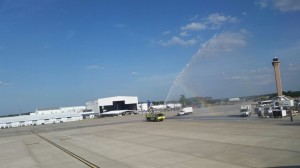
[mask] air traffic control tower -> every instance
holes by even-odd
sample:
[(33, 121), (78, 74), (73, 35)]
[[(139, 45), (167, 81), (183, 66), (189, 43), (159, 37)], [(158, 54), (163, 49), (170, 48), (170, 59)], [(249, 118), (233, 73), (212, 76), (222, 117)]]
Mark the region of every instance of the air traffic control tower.
[(272, 62), (272, 64), (274, 68), (275, 76), (277, 91), (278, 96), (283, 96), (282, 91), (282, 86), (280, 72), (280, 62), (278, 58), (276, 57), (275, 57)]

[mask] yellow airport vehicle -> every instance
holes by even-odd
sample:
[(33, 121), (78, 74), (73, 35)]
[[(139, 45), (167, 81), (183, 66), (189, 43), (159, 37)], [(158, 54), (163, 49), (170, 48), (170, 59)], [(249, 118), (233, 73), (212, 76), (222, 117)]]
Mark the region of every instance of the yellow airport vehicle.
[(149, 121), (163, 121), (165, 119), (165, 115), (163, 113), (159, 112), (150, 112), (152, 113), (147, 113), (146, 116), (146, 120)]

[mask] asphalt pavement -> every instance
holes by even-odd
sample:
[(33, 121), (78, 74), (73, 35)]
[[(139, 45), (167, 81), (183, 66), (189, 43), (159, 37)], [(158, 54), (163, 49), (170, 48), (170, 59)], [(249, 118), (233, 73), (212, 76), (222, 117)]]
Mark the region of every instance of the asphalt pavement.
[(193, 115), (183, 116), (176, 116), (176, 112), (165, 112), (167, 119), (162, 122), (146, 122), (143, 114), (130, 116), (100, 118), (67, 123), (6, 129), (0, 131), (0, 159), (1, 167), (70, 167), (74, 167), (129, 168), (156, 168), (231, 167), (300, 167), (300, 137), (299, 133), (300, 123), (300, 117), (295, 115), (293, 123), (289, 118), (260, 118), (255, 115), (243, 118), (239, 116), (239, 105), (229, 105), (225, 106), (215, 106), (202, 109), (194, 109)]

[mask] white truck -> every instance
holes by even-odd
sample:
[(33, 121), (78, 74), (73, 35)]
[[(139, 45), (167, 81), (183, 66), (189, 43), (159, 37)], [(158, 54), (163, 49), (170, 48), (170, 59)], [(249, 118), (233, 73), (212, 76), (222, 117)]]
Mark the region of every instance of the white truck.
[(181, 109), (179, 113), (178, 111), (178, 116), (187, 115), (191, 115), (193, 112), (193, 108), (191, 107), (186, 107), (182, 109)]
[(240, 112), (241, 117), (249, 117), (251, 114), (251, 109), (252, 111), (251, 105), (241, 105)]

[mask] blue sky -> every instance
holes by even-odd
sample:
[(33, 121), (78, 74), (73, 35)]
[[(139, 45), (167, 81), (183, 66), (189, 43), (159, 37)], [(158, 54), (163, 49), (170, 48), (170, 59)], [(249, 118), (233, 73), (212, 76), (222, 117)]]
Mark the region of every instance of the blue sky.
[(176, 99), (180, 93), (189, 96), (211, 96), (215, 98), (234, 97), (275, 92), (274, 76), (271, 62), (273, 57), (278, 56), (281, 61), (281, 70), (284, 90), (300, 90), (300, 2), (296, 0), (275, 1), (263, 0), (254, 1), (250, 0), (236, 1), (187, 0), (161, 1), (132, 0), (126, 1), (117, 0), (63, 1), (53, 0), (49, 1), (29, 0), (25, 1), (13, 0), (0, 0), (0, 114), (34, 111), (34, 108), (82, 105), (87, 101), (104, 97), (121, 95), (138, 96), (140, 101), (155, 100)]

